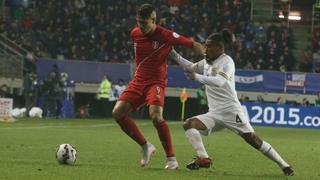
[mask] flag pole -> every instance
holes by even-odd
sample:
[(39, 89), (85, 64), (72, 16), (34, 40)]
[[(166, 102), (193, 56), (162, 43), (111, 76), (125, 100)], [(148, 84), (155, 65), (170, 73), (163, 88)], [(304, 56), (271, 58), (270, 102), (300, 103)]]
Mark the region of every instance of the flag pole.
[(186, 88), (183, 88), (182, 92), (180, 94), (180, 100), (182, 105), (181, 114), (181, 121), (184, 121), (185, 111), (185, 104), (188, 98), (188, 94), (187, 93)]
[(182, 102), (182, 106), (181, 117), (181, 121), (184, 121), (185, 109), (185, 102)]

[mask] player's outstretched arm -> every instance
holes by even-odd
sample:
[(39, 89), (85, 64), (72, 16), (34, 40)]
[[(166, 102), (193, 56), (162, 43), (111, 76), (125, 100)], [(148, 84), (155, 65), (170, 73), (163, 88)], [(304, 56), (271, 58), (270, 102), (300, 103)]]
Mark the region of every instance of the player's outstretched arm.
[(178, 53), (174, 50), (176, 49), (172, 49), (170, 53), (169, 52), (169, 57), (175, 61), (177, 63), (184, 69), (190, 69), (194, 63), (191, 62), (183, 57)]
[(172, 59), (182, 67), (183, 69), (190, 70), (194, 71), (198, 73), (203, 73), (203, 67), (204, 65), (202, 61), (196, 62), (198, 63), (193, 63), (183, 57), (178, 53), (174, 50), (176, 49), (172, 49), (170, 53), (169, 52), (169, 57)]
[(196, 73), (194, 71), (186, 69), (185, 72), (186, 76), (190, 79), (194, 80), (206, 85), (211, 86), (216, 86), (221, 87), (228, 81), (229, 77), (227, 74), (227, 73), (221, 71), (215, 76), (207, 76)]
[(223, 77), (225, 76), (219, 74), (215, 76), (206, 76), (199, 74), (195, 73), (195, 80), (203, 84), (211, 86), (215, 86), (222, 87), (227, 81), (226, 77)]

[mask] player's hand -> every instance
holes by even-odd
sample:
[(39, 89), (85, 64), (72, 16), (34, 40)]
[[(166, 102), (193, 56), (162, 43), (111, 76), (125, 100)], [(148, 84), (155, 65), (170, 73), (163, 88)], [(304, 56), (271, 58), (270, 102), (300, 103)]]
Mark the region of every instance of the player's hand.
[(185, 73), (185, 75), (186, 75), (188, 79), (195, 80), (195, 72), (191, 69), (184, 69)]

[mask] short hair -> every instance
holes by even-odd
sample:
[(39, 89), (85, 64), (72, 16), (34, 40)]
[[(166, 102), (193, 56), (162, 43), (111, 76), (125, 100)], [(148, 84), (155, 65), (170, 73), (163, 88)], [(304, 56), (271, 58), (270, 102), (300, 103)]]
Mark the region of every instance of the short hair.
[(141, 5), (137, 12), (137, 15), (144, 19), (146, 19), (150, 17), (151, 15), (155, 10), (155, 8), (150, 4), (146, 4), (148, 3)]
[(207, 39), (210, 41), (221, 44), (222, 45), (227, 47), (231, 45), (232, 43), (232, 35), (228, 29), (224, 29), (219, 33), (214, 33), (210, 35)]

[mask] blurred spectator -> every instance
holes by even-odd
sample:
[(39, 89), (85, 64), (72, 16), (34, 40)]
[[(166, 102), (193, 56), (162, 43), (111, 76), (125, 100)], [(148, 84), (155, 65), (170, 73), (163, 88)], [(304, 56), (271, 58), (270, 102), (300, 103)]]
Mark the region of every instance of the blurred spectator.
[(0, 97), (5, 98), (9, 96), (9, 88), (6, 84), (2, 84), (0, 87)]
[(312, 61), (310, 56), (311, 56), (309, 52), (308, 51), (304, 51), (303, 56), (303, 61), (301, 63), (299, 67), (299, 71), (304, 72), (312, 72)]
[(245, 94), (241, 94), (241, 96), (239, 100), (239, 101), (243, 103), (244, 102), (249, 102), (250, 101), (249, 97), (244, 95)]
[(111, 84), (112, 84), (108, 77), (106, 76), (108, 75), (104, 75), (102, 79), (98, 90), (97, 91), (97, 98), (101, 100), (108, 100), (112, 92), (111, 93), (112, 88), (111, 90)]
[(289, 19), (288, 18), (289, 13), (290, 9), (289, 6), (291, 2), (292, 4), (292, 0), (279, 0), (280, 6), (281, 6), (280, 11), (281, 9), (282, 15), (283, 15), (285, 20)]
[[(18, 44), (31, 51), (38, 57), (65, 59), (74, 59), (90, 61), (98, 61), (120, 63), (128, 63), (133, 57), (132, 43), (130, 37), (130, 30), (135, 24), (135, 8), (141, 1), (82, 0), (69, 1), (35, 0), (35, 8), (23, 7), (20, 2), (7, 5), (10, 10), (11, 14), (0, 26), (0, 31)], [(292, 70), (296, 63), (292, 55), (292, 31), (284, 24), (272, 24), (268, 26), (262, 22), (254, 23), (250, 21), (251, 5), (250, 0), (236, 1), (225, 0), (217, 1), (153, 0), (153, 4), (158, 7), (160, 17), (159, 24), (201, 42), (211, 33), (227, 28), (235, 34), (236, 38), (232, 51), (237, 68), (267, 70), (280, 70), (285, 71)], [(178, 52), (194, 61), (202, 59), (202, 57), (184, 49), (177, 48)]]
[(312, 48), (315, 50), (320, 48), (320, 29), (318, 28), (316, 29), (314, 29), (312, 39)]
[(60, 79), (60, 74), (59, 69), (57, 64), (54, 64), (51, 68), (51, 72), (55, 72), (54, 73), (56, 77), (54, 78)]
[(264, 100), (262, 96), (260, 95), (258, 95), (257, 98), (257, 102), (262, 103), (264, 102)]
[(25, 101), (26, 113), (27, 111), (27, 117), (29, 114), (29, 110), (30, 112), (31, 108), (36, 106), (37, 99), (38, 93), (38, 87), (37, 76), (35, 73), (31, 72), (31, 73), (26, 74), (24, 78), (23, 85), (23, 93)]
[(105, 117), (108, 115), (107, 112), (109, 108), (108, 109), (110, 97), (112, 98), (112, 85), (111, 81), (108, 77), (107, 75), (104, 75), (102, 79), (98, 90), (97, 91), (97, 99), (98, 99), (100, 103), (99, 104), (98, 113), (104, 117)]
[(302, 101), (301, 105), (304, 106), (310, 106), (310, 105), (309, 101), (305, 98), (303, 98)]
[(282, 105), (280, 104), (285, 104), (286, 102), (286, 100), (281, 96), (280, 95), (277, 99), (277, 104)]
[(320, 48), (315, 52), (313, 53), (312, 58), (312, 66), (313, 66), (312, 68), (313, 72), (320, 73)]
[(315, 106), (318, 106), (319, 108), (320, 104), (320, 92), (317, 96), (317, 98), (315, 100)]
[(114, 85), (114, 92), (113, 90), (114, 96), (117, 100), (125, 89), (126, 87), (126, 85), (123, 79), (119, 79), (118, 84)]
[(50, 72), (49, 76), (44, 82), (43, 88), (44, 102), (44, 108), (45, 116), (48, 117), (52, 117), (59, 118), (60, 113), (62, 105), (63, 93), (63, 84), (54, 71)]

